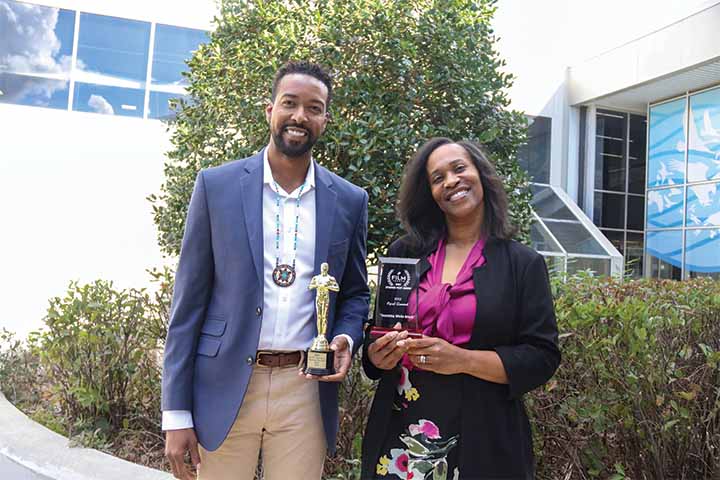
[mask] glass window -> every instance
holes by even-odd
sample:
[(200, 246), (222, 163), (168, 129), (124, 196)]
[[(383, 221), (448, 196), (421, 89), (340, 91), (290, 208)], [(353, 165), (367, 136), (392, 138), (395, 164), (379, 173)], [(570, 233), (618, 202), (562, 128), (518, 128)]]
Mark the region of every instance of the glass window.
[(537, 251), (548, 252), (563, 253), (562, 249), (552, 237), (546, 227), (540, 222), (534, 221), (531, 226), (530, 237), (531, 235), (531, 246)]
[(626, 137), (625, 131), (626, 127), (625, 123), (626, 119), (626, 114), (621, 112), (599, 109), (597, 111), (596, 125), (597, 135), (606, 138), (611, 138), (620, 140), (624, 140)]
[(625, 249), (624, 247), (625, 245), (624, 238), (625, 234), (624, 231), (616, 230), (601, 230), (605, 236), (622, 255)]
[(625, 167), (626, 131), (626, 114), (622, 113), (603, 110), (598, 110), (596, 118), (596, 148), (595, 171), (595, 188), (603, 190), (626, 191), (625, 178), (626, 171)]
[(518, 150), (518, 163), (530, 176), (533, 182), (544, 183), (549, 183), (550, 162), (551, 154), (551, 139), (552, 119), (547, 117), (537, 116), (535, 117), (529, 117), (528, 134), (528, 142)]
[(568, 258), (567, 269), (569, 274), (573, 274), (582, 271), (590, 270), (597, 275), (603, 275), (607, 276), (610, 275), (610, 259), (574, 257)]
[(705, 276), (710, 276), (720, 280), (720, 229), (688, 229), (686, 232), (686, 250), (685, 265), (690, 277)]
[(73, 110), (78, 111), (99, 113), (104, 114), (137, 117), (143, 118), (143, 111), (144, 97), (145, 93), (143, 89), (135, 89), (88, 84), (77, 82), (75, 85), (73, 106)]
[(69, 80), (55, 80), (46, 78), (24, 75), (19, 75), (11, 73), (0, 73), (0, 103), (10, 103), (22, 105), (35, 106), (62, 109), (67, 109), (68, 104)]
[(651, 276), (654, 278), (662, 278), (680, 280), (681, 276), (682, 240), (682, 230), (672, 230), (670, 231), (661, 231), (647, 232), (646, 246), (646, 250), (651, 270)]
[(632, 193), (637, 193), (642, 194), (645, 190), (646, 168), (646, 130), (647, 122), (645, 116), (630, 115), (629, 142), (628, 173), (628, 191)]
[(681, 227), (683, 214), (683, 186), (665, 189), (651, 190), (647, 192), (647, 228), (651, 229)]
[(564, 272), (565, 270), (565, 256), (544, 255), (544, 259), (549, 273), (551, 275)]
[(175, 114), (170, 105), (170, 101), (174, 99), (178, 99), (182, 98), (187, 99), (189, 96), (170, 93), (150, 91), (149, 95), (148, 118), (161, 119), (166, 119), (174, 117)]
[(164, 85), (186, 85), (187, 81), (181, 74), (187, 70), (186, 61), (190, 59), (193, 53), (200, 44), (209, 41), (206, 31), (159, 24), (156, 27), (152, 68), (152, 82), (153, 86)]
[(645, 202), (644, 197), (628, 195), (627, 212), (627, 229), (642, 231), (644, 228), (644, 216)]
[(567, 252), (572, 253), (599, 255), (606, 255), (608, 254), (598, 241), (592, 235), (585, 226), (578, 222), (561, 221), (549, 219), (542, 220), (553, 235)]
[(73, 36), (75, 20), (75, 11), (4, 0), (0, 0), (0, 102), (54, 108), (66, 109), (68, 101), (68, 84), (73, 46)]
[(604, 229), (603, 233), (624, 256), (628, 253), (628, 229), (641, 231), (645, 228), (643, 221), (645, 205), (644, 197), (631, 195), (628, 193), (643, 193), (645, 184), (646, 151), (646, 120), (644, 116), (602, 109), (598, 109), (596, 115), (595, 193), (593, 207), (593, 220), (596, 225)]
[(577, 220), (575, 216), (558, 196), (554, 193), (550, 187), (531, 184), (531, 190), (533, 197), (531, 204), (534, 211), (542, 218), (547, 218), (571, 220)]
[(643, 274), (643, 259), (644, 237), (642, 233), (627, 232), (627, 235), (625, 244), (626, 248), (624, 253), (626, 274), (634, 278), (640, 278)]
[(684, 126), (685, 106), (685, 98), (655, 106), (650, 109), (649, 143), (648, 162), (648, 187), (652, 187), (684, 183), (685, 175), (685, 150), (686, 138)]
[(688, 185), (687, 194), (687, 207), (686, 226), (720, 226), (720, 183), (707, 183), (705, 184)]
[(688, 166), (688, 182), (702, 181), (716, 179), (720, 179), (720, 126), (720, 88), (701, 93), (690, 97), (690, 112)]
[(146, 80), (149, 49), (150, 23), (101, 15), (81, 13), (79, 31), (77, 68), (82, 74), (78, 77), (84, 82), (130, 88), (142, 88)]
[(594, 201), (593, 222), (600, 227), (623, 229), (625, 224), (625, 195), (621, 194), (604, 193), (596, 192)]

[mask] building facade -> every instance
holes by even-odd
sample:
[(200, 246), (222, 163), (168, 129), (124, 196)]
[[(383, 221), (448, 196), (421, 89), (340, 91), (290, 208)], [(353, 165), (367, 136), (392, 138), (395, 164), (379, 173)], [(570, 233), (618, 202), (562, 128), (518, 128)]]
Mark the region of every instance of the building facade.
[(88, 0), (47, 0), (27, 2), (0, 0), (0, 179), (0, 210), (3, 220), (3, 233), (0, 237), (0, 304), (0, 326), (23, 334), (40, 326), (50, 297), (63, 296), (70, 281), (91, 282), (99, 278), (113, 280), (117, 288), (149, 286), (147, 269), (173, 262), (159, 251), (148, 195), (158, 192), (162, 184), (165, 153), (172, 148), (169, 131), (160, 120), (170, 113), (169, 99), (185, 96), (187, 60), (200, 42), (206, 41), (215, 11), (214, 2), (177, 2), (168, 0), (108, 2)]
[[(537, 135), (551, 144), (523, 153), (525, 166), (533, 177), (538, 224), (533, 228), (533, 245), (560, 267), (572, 271), (588, 268), (603, 274), (682, 279), (700, 276), (720, 277), (720, 27), (720, 1), (686, 2), (684, 10), (677, 10), (675, 17), (626, 42), (567, 68), (564, 77), (556, 81), (542, 108), (524, 109), (535, 116), (530, 128), (530, 148)], [(569, 222), (569, 211), (575, 212), (577, 206), (586, 216)], [(552, 190), (558, 193), (550, 203), (547, 193)], [(540, 117), (546, 127), (534, 128)], [(657, 7), (661, 10), (667, 2), (658, 2)]]
[[(601, 274), (682, 279), (720, 274), (720, 0), (635, 0), (521, 2), (500, 0), (495, 22), (499, 51), (517, 80), (510, 92), (513, 107), (529, 115), (530, 139), (518, 158), (533, 178), (535, 222), (532, 229), (532, 242), (554, 269), (570, 271), (589, 269)], [(114, 280), (119, 288), (147, 285), (146, 268), (169, 263), (158, 249), (148, 194), (156, 193), (163, 182), (163, 165), (171, 134), (160, 120), (171, 114), (170, 99), (186, 96), (185, 62), (206, 38), (216, 11), (215, 2), (52, 0), (0, 0), (0, 177), (0, 208), (8, 234), (0, 236), (0, 289), (4, 297), (0, 326), (24, 333), (39, 326), (49, 298), (63, 294), (70, 279), (86, 282), (101, 278)], [(665, 18), (652, 15), (666, 9)], [(635, 8), (636, 15), (621, 15)]]

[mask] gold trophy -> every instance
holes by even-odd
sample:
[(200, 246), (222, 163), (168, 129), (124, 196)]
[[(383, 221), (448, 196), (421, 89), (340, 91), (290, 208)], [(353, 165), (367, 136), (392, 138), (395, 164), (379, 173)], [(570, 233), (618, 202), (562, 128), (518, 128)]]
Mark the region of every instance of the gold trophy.
[(316, 313), (318, 334), (315, 338), (310, 348), (306, 352), (304, 373), (319, 376), (331, 375), (335, 373), (334, 366), (334, 351), (330, 349), (329, 343), (325, 335), (327, 327), (327, 321), (329, 305), (329, 291), (338, 292), (339, 286), (335, 278), (328, 274), (329, 268), (328, 263), (321, 263), (321, 273), (312, 278), (308, 288), (311, 290), (316, 289)]

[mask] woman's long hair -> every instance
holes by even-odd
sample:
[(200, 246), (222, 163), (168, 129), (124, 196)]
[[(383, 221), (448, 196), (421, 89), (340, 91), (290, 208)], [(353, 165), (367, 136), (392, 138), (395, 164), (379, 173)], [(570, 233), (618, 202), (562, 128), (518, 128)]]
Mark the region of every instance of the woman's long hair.
[(430, 155), (440, 146), (454, 143), (464, 148), (478, 171), (484, 192), (484, 219), (481, 229), (481, 235), (503, 239), (511, 239), (517, 229), (509, 223), (507, 196), (501, 179), (481, 146), (474, 142), (466, 140), (455, 142), (449, 138), (434, 137), (421, 146), (406, 166), (399, 192), (397, 214), (408, 235), (411, 247), (423, 252), (433, 249), (441, 237), (445, 235), (447, 230), (445, 216), (433, 198), (427, 173), (427, 163)]

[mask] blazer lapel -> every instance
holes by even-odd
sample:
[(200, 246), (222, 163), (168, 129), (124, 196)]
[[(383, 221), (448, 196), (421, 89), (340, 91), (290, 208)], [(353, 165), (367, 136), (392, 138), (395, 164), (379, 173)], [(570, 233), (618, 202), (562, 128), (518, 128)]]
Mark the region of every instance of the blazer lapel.
[(245, 160), (244, 168), (247, 173), (241, 180), (242, 202), (245, 224), (245, 230), (247, 234), (253, 261), (260, 285), (264, 284), (263, 268), (264, 264), (263, 257), (263, 230), (262, 207), (263, 169), (262, 167), (263, 151)]
[(315, 255), (314, 268), (314, 273), (318, 275), (322, 263), (327, 261), (328, 253), (335, 215), (337, 196), (333, 186), (332, 178), (324, 168), (315, 163), (316, 207)]

